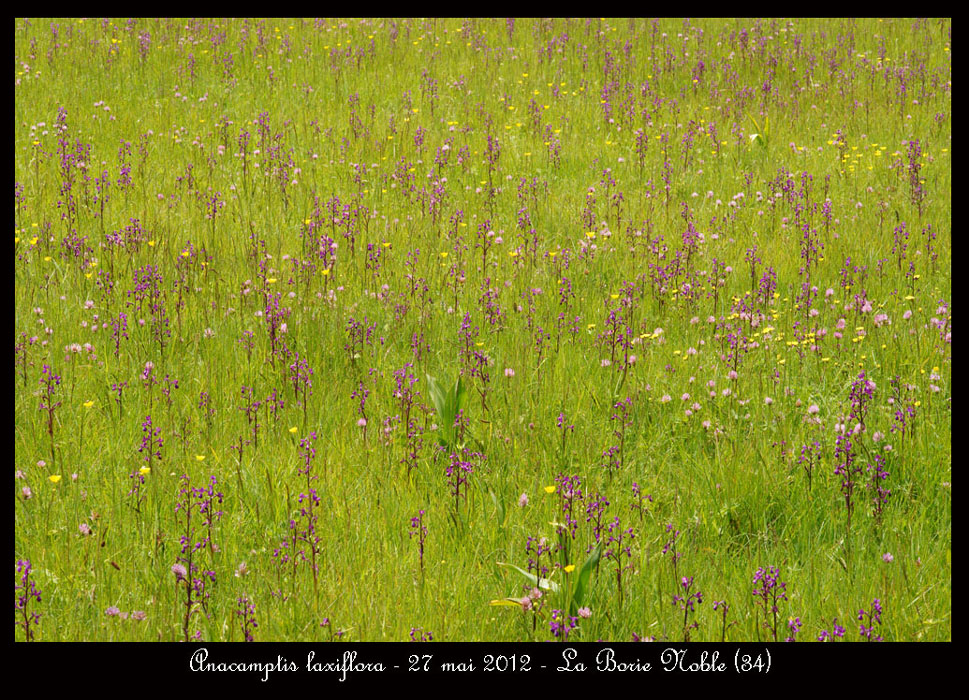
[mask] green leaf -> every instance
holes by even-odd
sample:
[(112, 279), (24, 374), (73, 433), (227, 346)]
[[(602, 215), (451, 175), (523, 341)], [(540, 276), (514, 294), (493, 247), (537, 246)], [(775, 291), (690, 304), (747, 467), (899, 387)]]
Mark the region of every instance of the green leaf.
[(516, 570), (534, 585), (541, 589), (550, 590), (557, 593), (560, 589), (558, 584), (548, 579), (542, 578), (538, 578), (537, 575), (530, 573), (510, 563), (497, 562), (499, 566), (509, 567)]
[(511, 598), (506, 598), (501, 600), (493, 600), (489, 602), (489, 605), (494, 606), (499, 606), (520, 607), (523, 605), (519, 599)]
[(453, 426), (453, 415), (449, 420), (448, 416), (449, 406), (448, 398), (438, 382), (428, 373), (427, 378), (431, 400), (434, 405), (435, 411), (438, 417), (439, 442), (443, 445), (452, 445), (454, 433)]
[(458, 411), (464, 407), (466, 401), (467, 391), (459, 375), (452, 388), (445, 392), (437, 381), (428, 373), (427, 377), (431, 399), (438, 417), (439, 443), (453, 447), (456, 439), (456, 432), (454, 424)]
[(600, 541), (586, 559), (581, 568), (573, 592), (570, 607), (570, 615), (576, 615), (578, 608), (584, 607), (591, 589), (590, 582), (592, 574), (601, 557), (602, 545)]
[(497, 519), (499, 527), (503, 527), (506, 515), (506, 512), (503, 495), (500, 499), (495, 493), (494, 490), (489, 487), (489, 493), (496, 509)]
[(467, 392), (468, 394), (467, 388), (462, 381), (460, 374), (456, 381), (454, 392), (456, 397), (454, 414), (457, 415), (457, 411), (462, 409), (466, 406)]
[(466, 391), (459, 374), (453, 387), (449, 393), (447, 399), (447, 404), (448, 418), (452, 427), (458, 413), (463, 407), (464, 402), (466, 395)]
[(436, 411), (439, 413), (443, 413), (444, 403), (443, 393), (438, 383), (432, 375), (426, 375), (428, 383), (431, 399)]

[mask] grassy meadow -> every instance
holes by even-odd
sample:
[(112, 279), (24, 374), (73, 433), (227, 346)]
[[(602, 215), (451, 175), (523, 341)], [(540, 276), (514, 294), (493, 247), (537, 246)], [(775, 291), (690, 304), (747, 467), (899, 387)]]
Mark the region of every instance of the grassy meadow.
[(15, 639), (45, 641), (875, 641), (951, 641), (951, 20), (889, 19), (471, 19), (71, 19), (14, 20)]

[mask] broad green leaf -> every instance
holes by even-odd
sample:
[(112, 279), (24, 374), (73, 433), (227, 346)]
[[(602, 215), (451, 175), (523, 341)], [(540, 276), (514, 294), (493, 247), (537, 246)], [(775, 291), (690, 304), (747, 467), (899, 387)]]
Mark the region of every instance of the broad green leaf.
[(584, 607), (591, 589), (590, 582), (592, 574), (601, 556), (602, 544), (600, 541), (586, 559), (581, 568), (574, 588), (570, 608), (570, 615), (576, 615), (578, 608)]
[(427, 376), (430, 396), (438, 418), (439, 443), (447, 445), (453, 443), (453, 416), (448, 420), (448, 401), (447, 397), (437, 381), (429, 373)]
[(496, 606), (521, 607), (522, 605), (519, 599), (511, 598), (506, 598), (501, 600), (494, 600), (490, 601), (489, 605)]
[(428, 383), (431, 399), (438, 414), (443, 413), (444, 401), (443, 392), (434, 377), (428, 374), (426, 376)]
[(500, 528), (504, 525), (506, 511), (503, 497), (499, 499), (493, 489), (489, 488), (489, 494), (496, 508), (497, 520)]
[(456, 436), (454, 424), (457, 413), (464, 406), (467, 392), (459, 375), (454, 385), (446, 392), (430, 374), (427, 375), (430, 396), (438, 417), (439, 443), (454, 447)]
[(463, 409), (466, 405), (467, 394), (468, 392), (467, 388), (462, 381), (460, 375), (459, 375), (456, 382), (455, 389), (456, 400), (455, 409), (455, 416), (458, 410)]
[(448, 393), (446, 403), (446, 418), (448, 419), (449, 425), (453, 428), (454, 421), (461, 407), (460, 402), (462, 395), (462, 384), (460, 374), (454, 385)]
[(535, 575), (523, 570), (517, 566), (509, 563), (498, 562), (498, 565), (515, 569), (534, 585), (541, 589), (550, 590), (557, 593), (560, 589), (558, 584), (548, 579), (543, 578), (539, 578)]

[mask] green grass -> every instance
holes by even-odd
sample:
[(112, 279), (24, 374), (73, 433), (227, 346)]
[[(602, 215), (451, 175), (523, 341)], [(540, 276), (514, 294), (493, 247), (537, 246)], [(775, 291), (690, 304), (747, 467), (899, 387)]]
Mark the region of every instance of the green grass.
[[(712, 601), (728, 601), (727, 640), (769, 640), (752, 593), (756, 570), (777, 566), (789, 600), (780, 603), (778, 638), (796, 616), (805, 641), (840, 623), (858, 640), (857, 612), (879, 598), (884, 611), (876, 633), (891, 641), (951, 640), (951, 20), (536, 20), (455, 20), (64, 20), (15, 22), (15, 559), (29, 559), (42, 600), (32, 632), (37, 640), (243, 640), (238, 597), (254, 602), (257, 640), (404, 641), (416, 627), (443, 641), (549, 640), (552, 610), (564, 610), (596, 534), (585, 508), (602, 496), (601, 539), (615, 518), (634, 532), (619, 595), (614, 558), (596, 566), (572, 640), (684, 639), (683, 614), (672, 600), (684, 575), (704, 597), (690, 618), (690, 640), (720, 641), (722, 620)], [(173, 573), (187, 525), (177, 507), (182, 474), (198, 489), (215, 477), (223, 511), (192, 563), (212, 574), (185, 624), (187, 587)], [(561, 544), (561, 476), (581, 479), (567, 557), (556, 550), (540, 559), (560, 592), (545, 590), (539, 612), (490, 603), (527, 595), (526, 567), (528, 537)], [(876, 384), (863, 431), (852, 439), (859, 473), (849, 528), (837, 465), (836, 434), (861, 371)], [(278, 553), (310, 487), (316, 492), (317, 567), (281, 565)], [(464, 437), (443, 450), (428, 374), (449, 388), (461, 373), (466, 388)], [(410, 364), (417, 443), (412, 460), (394, 373)], [(634, 364), (598, 341), (612, 310), (628, 325)], [(163, 442), (136, 499), (129, 494), (145, 462), (142, 425), (148, 415)], [(890, 497), (877, 517), (866, 485), (876, 453), (884, 458)], [(284, 311), (286, 353), (272, 357), (267, 305), (276, 294)], [(463, 445), (474, 468), (455, 500), (444, 471)], [(56, 372), (53, 448), (40, 392), (44, 366)], [(608, 467), (604, 451), (618, 443), (615, 403), (629, 398), (620, 467)], [(136, 276), (152, 265), (160, 276), (153, 300), (135, 301)], [(314, 373), (305, 406), (290, 369), (297, 354)], [(422, 565), (409, 522), (423, 509), (427, 531)], [(820, 457), (809, 479), (797, 458), (817, 439)], [(729, 332), (741, 332), (749, 344), (736, 359), (727, 356)], [(316, 433), (309, 483), (299, 445)], [(350, 319), (373, 329), (351, 350)], [(253, 435), (242, 387), (260, 402)], [(488, 382), (472, 375), (473, 351), (484, 355)], [(337, 242), (336, 255), (320, 259), (321, 233)], [(358, 425), (359, 387), (366, 387), (366, 432)], [(112, 245), (135, 218), (144, 234)], [(195, 510), (188, 536), (200, 543), (205, 530)], [(116, 346), (113, 325), (125, 313), (128, 333)], [(767, 268), (773, 268), (777, 288), (758, 292)], [(500, 325), (489, 321), (488, 294), (500, 306)], [(679, 560), (663, 552), (673, 526)], [(901, 434), (895, 410), (914, 409)], [(703, 242), (686, 245), (687, 218)], [(148, 391), (141, 376), (150, 360), (155, 383)], [(747, 252), (757, 246), (753, 290)], [(103, 176), (111, 183), (103, 203), (96, 188)], [(649, 499), (635, 510), (634, 482)], [(143, 620), (104, 614), (112, 605)], [(489, 167), (489, 134), (501, 145)], [(815, 246), (805, 270), (805, 231)], [(473, 337), (460, 334), (467, 313)], [(637, 153), (637, 129), (649, 146)]]

